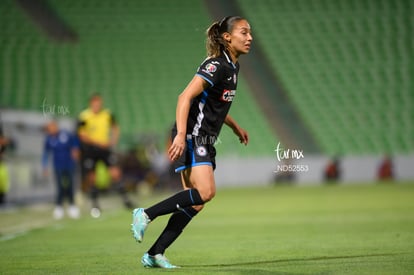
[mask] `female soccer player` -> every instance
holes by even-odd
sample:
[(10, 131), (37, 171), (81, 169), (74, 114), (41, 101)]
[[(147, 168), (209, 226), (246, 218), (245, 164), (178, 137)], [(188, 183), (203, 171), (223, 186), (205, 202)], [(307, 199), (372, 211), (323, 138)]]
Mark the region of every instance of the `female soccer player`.
[(240, 142), (246, 145), (248, 144), (248, 133), (238, 125), (228, 112), (236, 93), (239, 66), (238, 59), (241, 54), (247, 54), (250, 49), (252, 38), (250, 26), (246, 19), (238, 16), (228, 16), (208, 27), (206, 45), (208, 58), (200, 65), (196, 74), (178, 98), (176, 110), (176, 122), (172, 131), (173, 142), (168, 151), (169, 158), (175, 163), (175, 172), (180, 172), (184, 190), (146, 209), (138, 208), (133, 211), (133, 220), (130, 227), (137, 242), (142, 242), (144, 233), (149, 223), (158, 216), (173, 213), (170, 218), (166, 227), (154, 244), (142, 258), (141, 262), (146, 267), (176, 268), (177, 266), (171, 264), (164, 255), (165, 250), (172, 244), (191, 220), (215, 194), (215, 182), (213, 172), (215, 168), (215, 151), (214, 144), (220, 132), (223, 123), (230, 127), (239, 138)]

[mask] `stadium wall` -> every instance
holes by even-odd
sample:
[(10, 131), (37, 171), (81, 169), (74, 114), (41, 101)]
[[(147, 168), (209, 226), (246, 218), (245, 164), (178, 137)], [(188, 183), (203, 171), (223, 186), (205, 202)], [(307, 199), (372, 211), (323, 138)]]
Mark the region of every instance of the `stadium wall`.
[[(244, 158), (234, 157), (217, 158), (216, 182), (218, 186), (238, 186), (280, 184), (290, 183), (300, 185), (319, 185), (324, 184), (324, 170), (331, 158), (323, 155), (318, 155), (306, 156), (302, 159), (291, 162), (287, 164), (279, 161), (275, 153), (275, 157), (264, 157), (256, 158), (248, 157)], [(341, 157), (339, 168), (341, 172), (341, 176), (336, 182), (340, 184), (354, 184), (373, 183), (377, 181), (377, 170), (384, 156), (368, 155), (353, 155)], [(414, 154), (393, 156), (394, 178), (395, 182), (402, 181), (410, 181), (414, 183)], [(277, 179), (283, 171), (289, 169), (299, 171), (295, 173), (290, 181), (281, 179)]]
[[(53, 178), (46, 178), (42, 176), (41, 161), (40, 163), (44, 135), (42, 128), (47, 118), (41, 113), (10, 110), (1, 110), (3, 127), (6, 135), (13, 138), (16, 144), (16, 149), (11, 154), (7, 154), (4, 160), (9, 171), (10, 189), (6, 201), (20, 203), (32, 203), (38, 201), (52, 201), (55, 190)], [(324, 177), (323, 172), (331, 157), (320, 155), (309, 155), (304, 152), (290, 150), (288, 154), (286, 149), (275, 151), (273, 156), (250, 156), (242, 157), (237, 155), (229, 156), (217, 156), (216, 183), (218, 187), (234, 187), (241, 186), (283, 184), (289, 183), (296, 185), (317, 185), (324, 184)], [(336, 182), (340, 184), (367, 183), (373, 183), (377, 181), (377, 171), (383, 156), (375, 155), (350, 155), (341, 157), (339, 168), (341, 172), (341, 178)], [(401, 154), (393, 156), (395, 181), (414, 182), (414, 154)], [(73, 122), (69, 119), (59, 120), (61, 128), (71, 129)], [(297, 170), (289, 180), (282, 177), (288, 170)]]

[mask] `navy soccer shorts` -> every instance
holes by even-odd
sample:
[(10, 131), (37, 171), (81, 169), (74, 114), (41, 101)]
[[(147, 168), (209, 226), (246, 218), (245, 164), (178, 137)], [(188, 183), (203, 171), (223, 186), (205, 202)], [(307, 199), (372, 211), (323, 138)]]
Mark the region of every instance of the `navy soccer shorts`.
[(189, 168), (202, 165), (209, 165), (213, 167), (213, 171), (216, 167), (215, 159), (216, 153), (214, 146), (214, 142), (215, 138), (204, 137), (187, 135), (186, 143), (186, 147), (183, 153), (179, 159), (174, 162), (174, 168), (177, 173)]

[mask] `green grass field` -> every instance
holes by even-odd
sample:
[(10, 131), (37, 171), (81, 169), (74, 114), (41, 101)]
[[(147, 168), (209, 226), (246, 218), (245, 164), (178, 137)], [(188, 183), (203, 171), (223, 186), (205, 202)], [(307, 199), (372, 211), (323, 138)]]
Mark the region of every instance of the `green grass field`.
[[(106, 198), (107, 208), (100, 219), (93, 219), (85, 213), (81, 219), (75, 221), (67, 219), (57, 222), (51, 219), (51, 205), (0, 211), (0, 274), (151, 274), (169, 272), (181, 274), (401, 274), (414, 274), (414, 184), (393, 184), (305, 187), (276, 187), (219, 189), (216, 197), (192, 222), (182, 235), (167, 252), (166, 256), (175, 264), (183, 267), (177, 270), (144, 269), (138, 260), (158, 235), (167, 221), (167, 217), (160, 217), (149, 226), (142, 244), (135, 243), (130, 232), (131, 214), (115, 202), (118, 198)], [(141, 198), (141, 204), (147, 206), (168, 194)]]

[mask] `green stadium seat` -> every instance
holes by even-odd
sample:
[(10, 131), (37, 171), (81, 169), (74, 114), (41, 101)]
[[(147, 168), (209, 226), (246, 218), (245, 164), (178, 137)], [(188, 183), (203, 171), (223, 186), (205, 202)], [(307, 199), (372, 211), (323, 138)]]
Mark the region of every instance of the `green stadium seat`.
[[(325, 153), (382, 154), (384, 149), (390, 152), (406, 152), (414, 150), (412, 123), (414, 105), (413, 82), (409, 79), (414, 73), (414, 67), (406, 64), (413, 62), (412, 40), (412, 29), (414, 18), (412, 14), (412, 2), (403, 0), (392, 1), (360, 0), (325, 1), (321, 0), (310, 1), (270, 0), (257, 1), (251, 0), (237, 0), (239, 5), (253, 27), (255, 38), (260, 41), (271, 65), (289, 96)], [(403, 127), (394, 127), (389, 125), (400, 125)]]
[[(204, 31), (211, 22), (204, 4), (200, 1), (182, 0), (178, 6), (175, 1), (151, 0), (136, 1), (132, 0), (121, 1), (101, 0), (69, 0), (49, 1), (52, 7), (66, 23), (78, 33), (79, 39), (77, 43), (67, 44), (57, 43), (50, 40), (40, 31), (16, 5), (16, 1), (6, 0), (0, 2), (0, 55), (0, 79), (1, 107), (9, 107), (41, 111), (41, 105), (44, 99), (51, 104), (68, 106), (73, 119), (86, 106), (89, 95), (96, 91), (103, 95), (107, 105), (115, 114), (122, 128), (123, 140), (130, 140), (139, 134), (153, 133), (159, 136), (162, 144), (174, 120), (175, 108), (177, 97), (194, 74), (205, 55), (204, 43), (205, 37)], [(252, 144), (246, 150), (222, 144), (220, 150), (225, 154), (234, 154), (263, 155), (273, 154), (273, 147), (277, 140), (276, 136), (266, 124), (266, 120), (247, 84), (241, 81), (238, 90), (237, 103), (231, 111), (242, 125), (260, 139), (252, 139)], [(234, 140), (233, 133), (224, 132), (223, 139)]]

